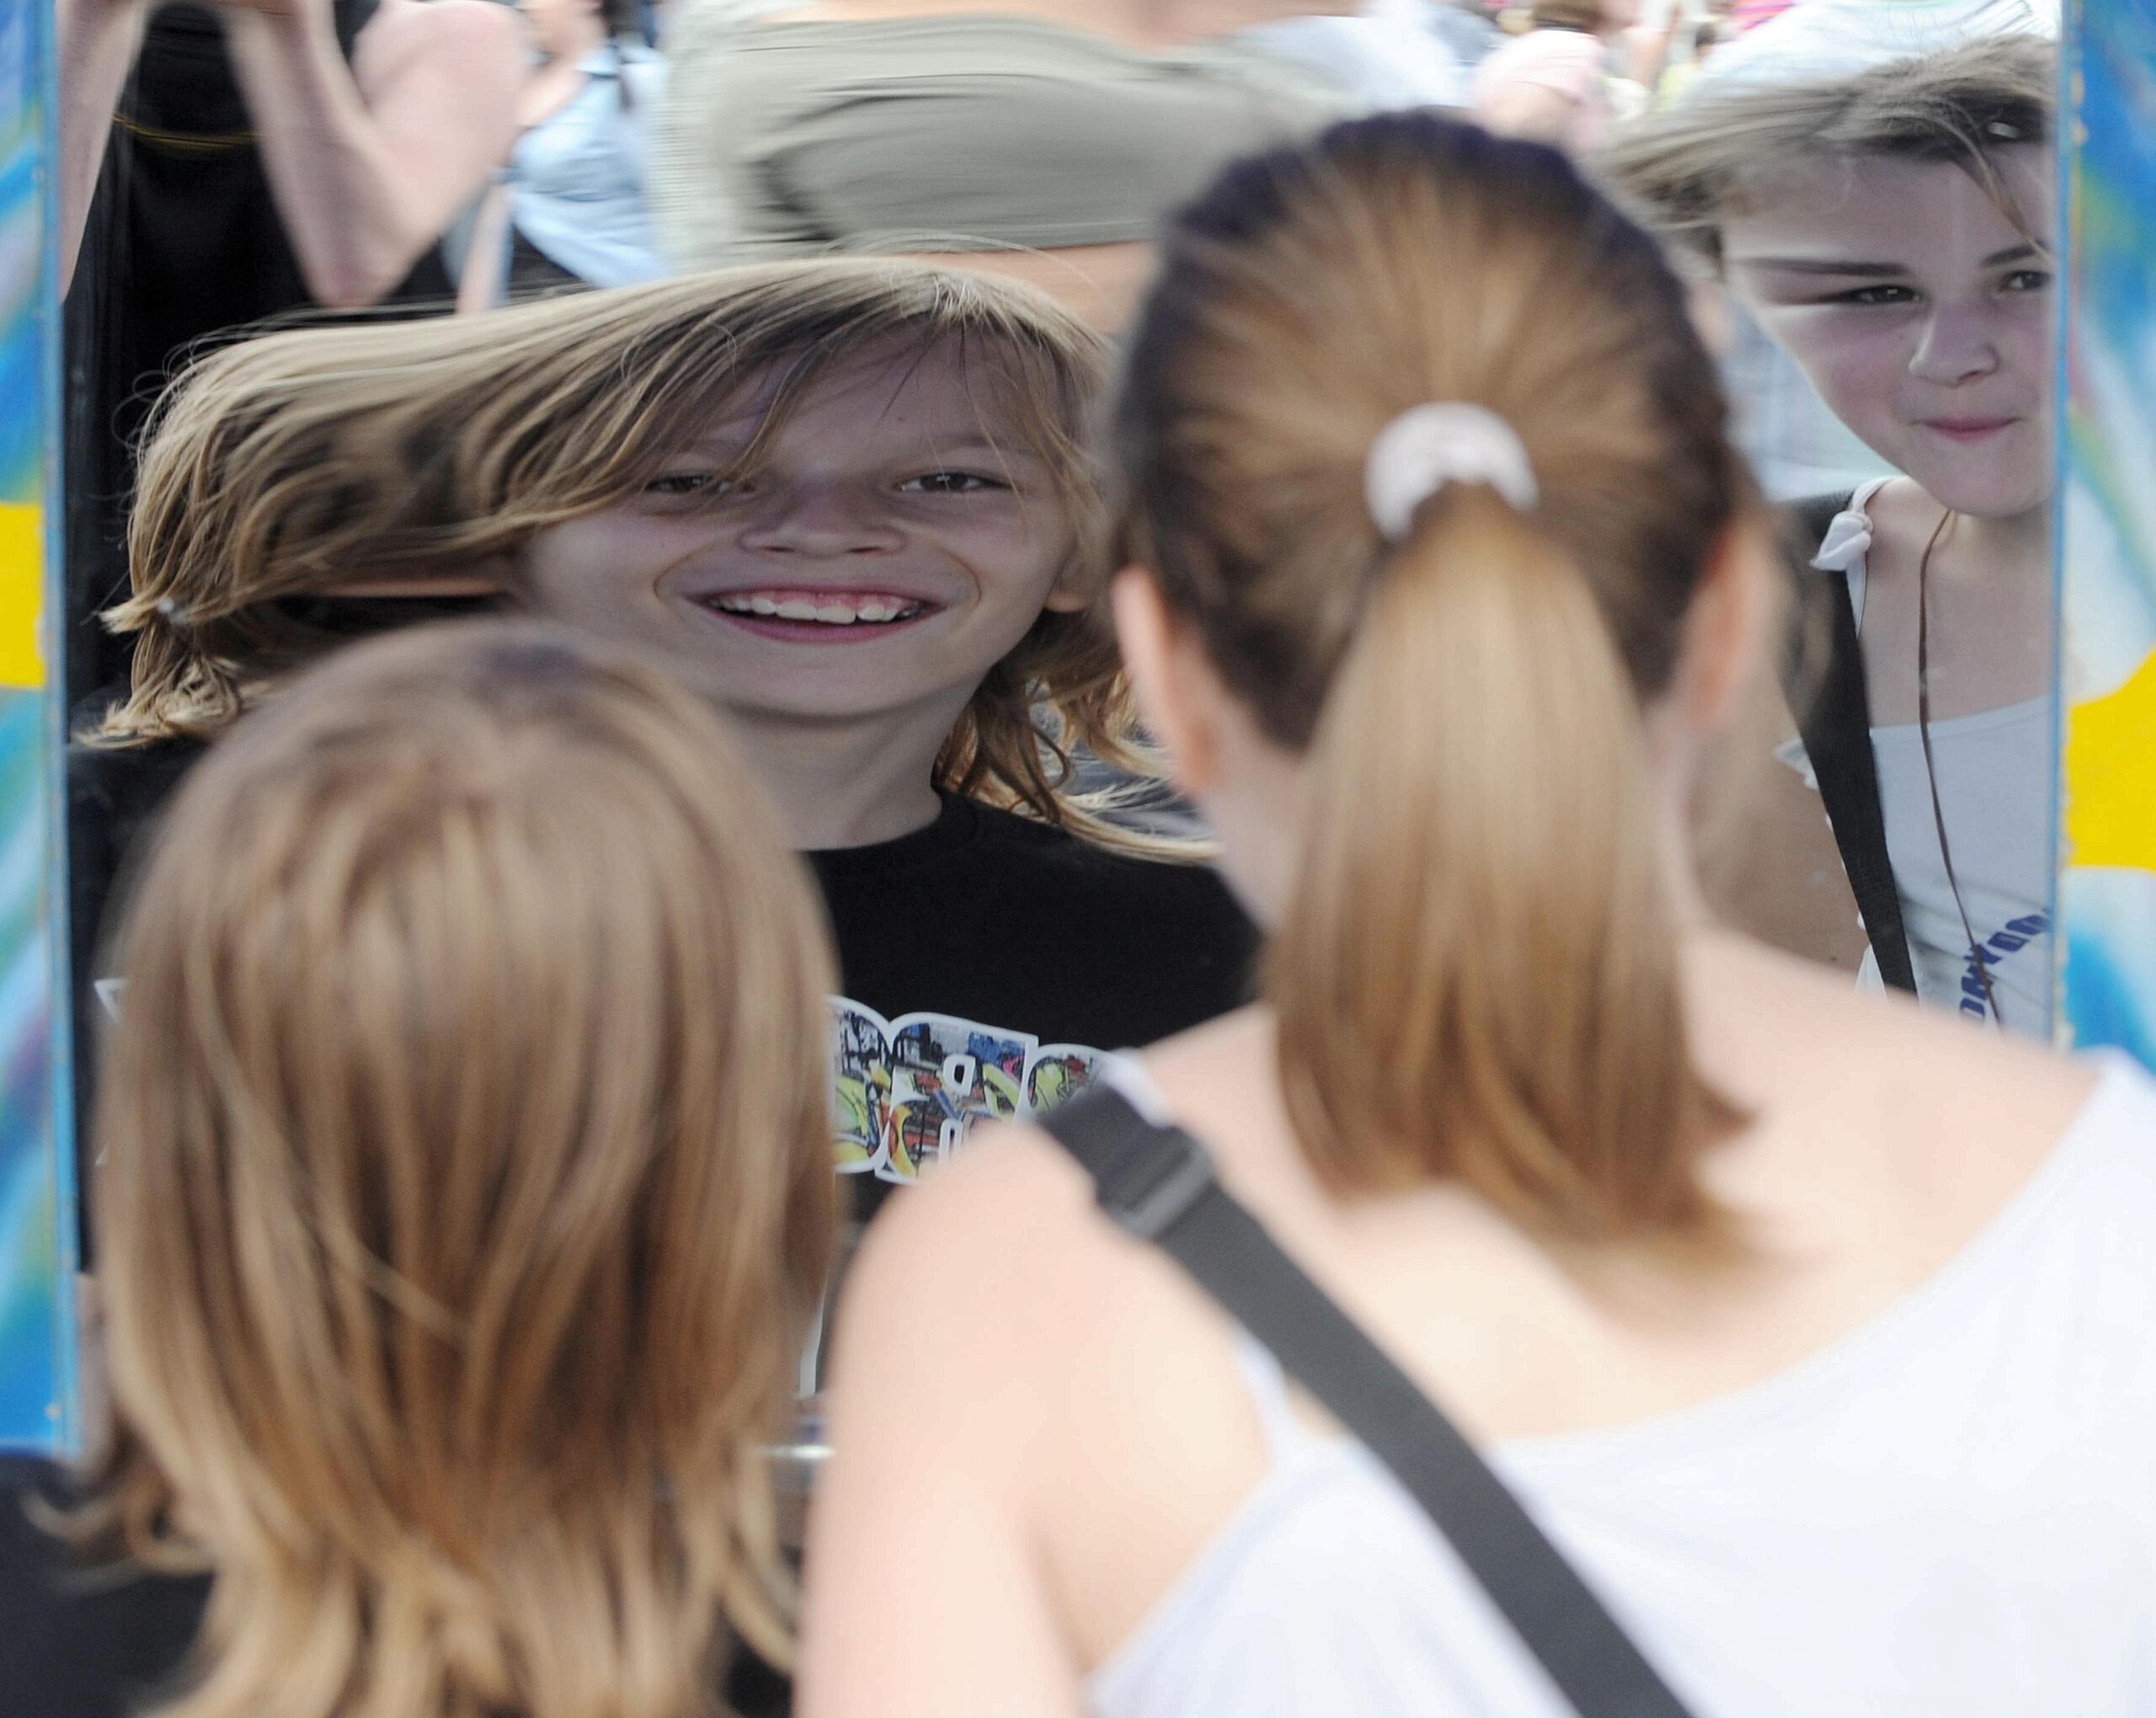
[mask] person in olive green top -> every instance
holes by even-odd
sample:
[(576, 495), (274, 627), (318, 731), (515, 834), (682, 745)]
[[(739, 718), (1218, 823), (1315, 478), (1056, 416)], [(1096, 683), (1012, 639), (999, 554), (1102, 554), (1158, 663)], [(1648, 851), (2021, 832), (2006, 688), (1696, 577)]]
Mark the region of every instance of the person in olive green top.
[(1225, 161), (1314, 130), (1348, 112), (1345, 99), (1273, 56), (1224, 38), (1283, 14), (1325, 9), (1295, 0), (839, 0), (782, 10), (742, 0), (685, 0), (669, 41), (674, 73), (653, 163), (651, 190), (663, 246), (684, 270), (830, 253), (930, 253), (1024, 276), (1097, 323), (1119, 323), (1150, 267), (1150, 238), (1161, 214), (1196, 192)]

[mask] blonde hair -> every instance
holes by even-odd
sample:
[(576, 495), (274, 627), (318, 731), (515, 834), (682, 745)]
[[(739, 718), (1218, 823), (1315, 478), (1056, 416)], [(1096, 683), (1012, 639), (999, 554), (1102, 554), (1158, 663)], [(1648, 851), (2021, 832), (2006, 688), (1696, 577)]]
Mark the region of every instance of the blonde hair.
[(283, 671), (334, 642), (287, 600), (371, 576), (430, 575), (512, 554), (539, 531), (636, 496), (705, 424), (716, 404), (777, 365), (784, 381), (744, 461), (751, 468), (803, 396), (847, 356), (887, 345), (958, 348), (969, 371), (1015, 410), (1018, 434), (1049, 467), (1075, 536), (1083, 613), (1045, 612), (978, 689), (937, 761), (938, 784), (1119, 846), (1160, 846), (1118, 835), (1097, 819), (1097, 802), (1065, 791), (1075, 746), (1138, 774), (1148, 772), (1105, 611), (1105, 514), (1087, 432), (1108, 369), (1105, 340), (1045, 296), (1017, 282), (899, 260), (821, 260), (749, 268), (547, 300), (488, 315), (278, 333), (218, 352), (192, 368), (163, 402), (143, 448), (130, 536), (131, 595), (104, 614), (109, 628), (135, 638), (131, 693), (87, 739), (122, 746), (178, 734), (212, 738)]
[[(1266, 967), (1287, 1107), (1311, 1166), (1337, 1191), (1374, 1191), (1453, 1176), (1539, 1230), (1588, 1240), (1633, 1236), (1705, 1246), (1721, 1227), (1694, 1166), (1734, 1117), (1693, 1066), (1644, 748), (1641, 707), (1670, 682), (1689, 604), (1716, 544), (1756, 505), (1725, 434), (1725, 403), (1675, 280), (1652, 241), (1592, 193), (1560, 153), (1421, 114), (1364, 120), (1234, 169), (1176, 222), (1127, 363), (1118, 419), (1126, 543), (1275, 743), (1307, 754), (1314, 796), (1292, 892)], [(1372, 443), (1400, 414), (1429, 401), (1475, 404), (1507, 420), (1524, 444), (1541, 499), (1522, 511), (1481, 483), (1452, 483), (1422, 503), (1401, 542), (1385, 541), (1364, 494)]]
[(192, 1686), (168, 1718), (686, 1718), (713, 1710), (730, 1628), (771, 1661), (787, 1662), (791, 1604), (764, 1452), (787, 1421), (798, 1355), (835, 1251), (825, 996), (832, 979), (814, 905), (770, 811), (712, 712), (655, 672), (549, 627), (485, 621), (414, 630), (344, 653), (233, 734), (192, 775), (174, 807), (125, 923), (125, 998), (99, 1090), (98, 1209), (115, 1404), (127, 1438), (98, 1523), (153, 1566), (204, 1558), (216, 1576)]
[(1721, 261), (1721, 229), (1726, 218), (1760, 208), (1790, 173), (1877, 157), (1957, 164), (1973, 177), (2020, 232), (2047, 251), (2056, 248), (2052, 234), (2035, 232), (1994, 159), (2000, 148), (2052, 142), (2059, 62), (2057, 45), (2030, 35), (1995, 38), (1871, 67), (1852, 77), (1788, 83), (1754, 83), (1694, 93), (1675, 106), (1645, 117), (1612, 143), (1598, 170), (1668, 237), (1718, 269)]

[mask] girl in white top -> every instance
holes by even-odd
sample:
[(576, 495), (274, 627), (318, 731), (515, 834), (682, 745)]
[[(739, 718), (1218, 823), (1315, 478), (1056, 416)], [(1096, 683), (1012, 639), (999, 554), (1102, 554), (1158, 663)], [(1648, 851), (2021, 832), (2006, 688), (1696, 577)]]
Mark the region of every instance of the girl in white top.
[[(2049, 905), (2057, 852), (2053, 797), (2057, 703), (2047, 691), (2011, 702), (1931, 721), (1928, 737), (1919, 722), (1874, 723), (1871, 739), (1887, 843), (1919, 995), (1977, 1021), (1993, 1016), (2009, 1027), (2040, 1036), (2050, 1031), (2053, 976)], [(1847, 580), (1861, 640), (1869, 643), (1870, 569), (1881, 532), (1871, 514), (1892, 481), (1880, 478), (1861, 487), (1831, 525), (1811, 566)], [(1964, 910), (1981, 936), (1983, 954), (1981, 971), (1962, 922)], [(1935, 772), (1947, 839), (1943, 846), (1930, 803)], [(1880, 982), (1876, 957), (1867, 948), (1860, 971), (1867, 986)], [(1799, 744), (1789, 749), (1788, 760), (1809, 773)], [(1867, 667), (1877, 680), (1881, 665), (1867, 648)]]
[[(1129, 567), (1115, 590), (1120, 637), (1153, 725), (1223, 837), (1231, 875), (1272, 932), (1266, 1003), (1146, 1054), (1125, 1090), (1209, 1144), (1230, 1190), (1469, 1433), (1694, 1710), (1711, 1718), (2146, 1714), (2156, 1699), (2156, 1087), (2128, 1064), (2078, 1064), (1962, 1032), (1714, 929), (1697, 906), (1684, 830), (1693, 775), (1768, 628), (1777, 574), (1683, 290), (1655, 246), (1549, 152), (1423, 115), (1387, 115), (1233, 170), (1176, 225), (1130, 360), (1118, 420)], [(1557, 1715), (1557, 1697), (1407, 1496), (1332, 1428), (1166, 1260), (1100, 1218), (1083, 1175), (1038, 1138), (1018, 1136), (961, 1158), (872, 1232), (841, 1310), (831, 1465), (812, 1524), (800, 1710), (806, 1718)]]
[[(1798, 362), (1836, 414), (1903, 476), (1860, 489), (1828, 531), (1812, 566), (1848, 581), (1859, 619), (1884, 824), (1919, 994), (1936, 1006), (2042, 1034), (2051, 1019), (2056, 718), (2050, 521), (2055, 480), (2052, 379), (2055, 45), (2020, 35), (1888, 64), (1848, 79), (1700, 94), (1617, 152), (1615, 169), (1713, 261), (1731, 288)], [(1760, 840), (1796, 843), (1801, 833), (1762, 826)]]

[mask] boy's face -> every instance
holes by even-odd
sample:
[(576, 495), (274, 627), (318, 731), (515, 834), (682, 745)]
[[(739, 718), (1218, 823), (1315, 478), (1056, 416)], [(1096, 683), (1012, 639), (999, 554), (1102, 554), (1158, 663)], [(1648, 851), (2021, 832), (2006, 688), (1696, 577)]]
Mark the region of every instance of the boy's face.
[(527, 606), (553, 619), (663, 654), (696, 690), (744, 718), (811, 721), (960, 711), (993, 665), (1018, 643), (1045, 609), (1084, 606), (1067, 587), (1076, 542), (1049, 467), (1021, 440), (985, 380), (971, 387), (955, 352), (866, 354), (825, 372), (795, 406), (755, 473), (729, 486), (723, 477), (755, 432), (779, 378), (765, 375), (718, 405), (693, 445), (681, 449), (643, 495), (537, 533), (518, 558), (518, 588)]
[[(1956, 165), (1875, 158), (1853, 167), (1792, 171), (1757, 212), (1728, 221), (1722, 228), (1726, 269), (1733, 290), (1804, 370), (1833, 411), (1874, 450), (1946, 507), (1978, 517), (2009, 518), (2046, 503), (2054, 487), (2052, 430), (2052, 265), (1970, 175)], [(1993, 157), (2032, 231), (2051, 245), (2055, 208), (2048, 151), (2026, 145), (1999, 150)]]

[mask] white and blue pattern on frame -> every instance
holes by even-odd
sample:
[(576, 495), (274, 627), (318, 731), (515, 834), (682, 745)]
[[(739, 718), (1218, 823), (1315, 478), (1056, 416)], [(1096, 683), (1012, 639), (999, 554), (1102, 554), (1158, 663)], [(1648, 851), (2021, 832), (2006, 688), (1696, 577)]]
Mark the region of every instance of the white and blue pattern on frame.
[(2073, 107), (2067, 153), (2069, 295), (2063, 529), (2066, 735), (2063, 781), (2063, 851), (2058, 901), (2064, 947), (2063, 1017), (2075, 1043), (2121, 1046), (2156, 1066), (2156, 0), (2084, 0), (2070, 9), (2068, 83)]
[(74, 1214), (73, 1155), (65, 1075), (67, 1011), (60, 1003), (64, 955), (59, 850), (60, 688), (48, 681), (40, 631), (57, 568), (51, 545), (57, 326), (48, 213), (51, 77), (49, 0), (10, 0), (0, 8), (0, 1448), (63, 1450), (72, 1435)]

